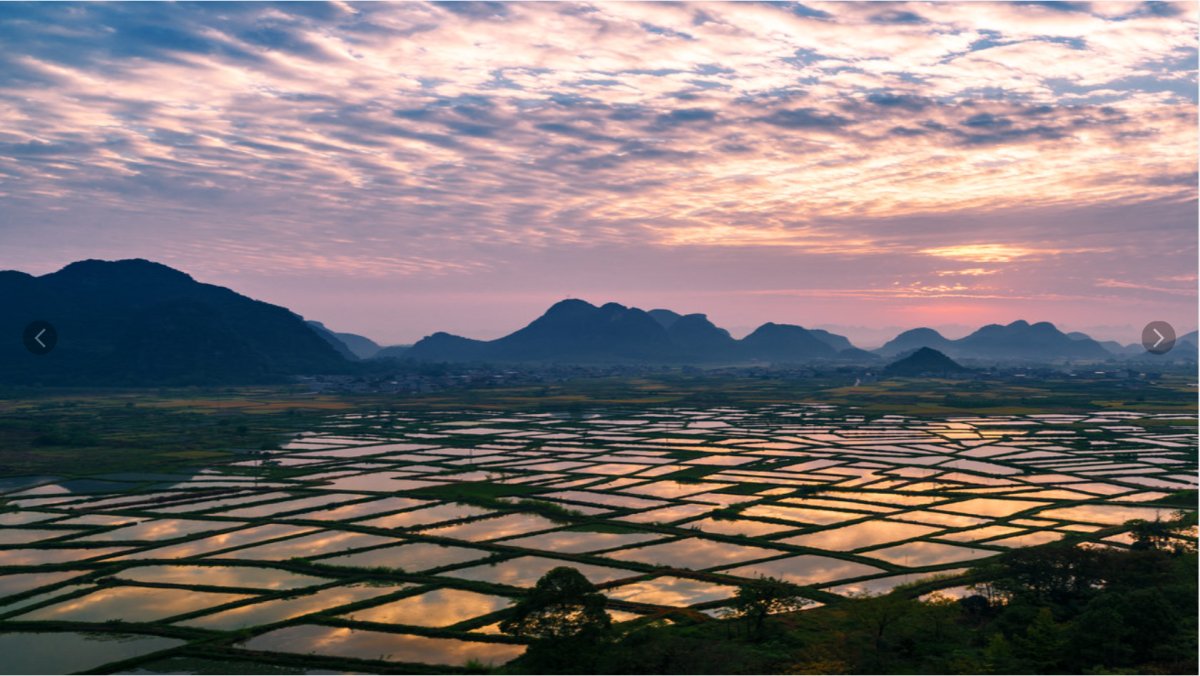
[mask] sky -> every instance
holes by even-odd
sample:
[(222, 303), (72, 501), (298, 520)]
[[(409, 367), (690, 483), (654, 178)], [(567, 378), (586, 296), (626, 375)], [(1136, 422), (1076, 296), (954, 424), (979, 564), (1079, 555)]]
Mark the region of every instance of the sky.
[(1167, 319), (1182, 333), (1197, 323), (1197, 3), (1056, 2), (810, 3), (0, 4), (0, 268), (44, 274), (80, 258), (147, 258), (387, 344), (411, 342), (438, 330), (489, 339), (521, 327), (563, 297), (703, 313), (738, 336), (767, 321), (834, 327), (870, 347), (902, 328), (933, 325), (957, 336), (984, 324), (1026, 319), (1133, 343), (1148, 320)]

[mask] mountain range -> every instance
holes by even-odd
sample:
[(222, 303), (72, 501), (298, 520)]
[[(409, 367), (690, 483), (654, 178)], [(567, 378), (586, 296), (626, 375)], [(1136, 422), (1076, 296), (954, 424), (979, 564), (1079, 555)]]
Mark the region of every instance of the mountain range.
[[(598, 306), (573, 298), (555, 304), (541, 316), (519, 331), (489, 342), (438, 332), (401, 351), (382, 350), (378, 356), (431, 361), (728, 363), (803, 363), (817, 361), (872, 363), (881, 358), (900, 359), (922, 348), (930, 348), (952, 358), (996, 362), (1102, 361), (1115, 358), (1161, 359), (1136, 344), (1124, 347), (1114, 342), (1100, 343), (1082, 333), (1064, 333), (1049, 322), (1031, 323), (1021, 320), (1006, 325), (990, 324), (960, 339), (948, 339), (930, 327), (905, 331), (874, 352), (859, 349), (843, 336), (818, 329), (768, 322), (739, 340), (711, 322), (704, 314), (681, 314), (665, 309), (642, 310), (613, 303)], [(1181, 336), (1168, 359), (1196, 359), (1196, 332)]]
[[(33, 356), (17, 340), (0, 341), (0, 382), (35, 384), (193, 384), (273, 381), (300, 374), (352, 373), (387, 359), (452, 362), (614, 364), (750, 364), (851, 363), (869, 366), (904, 358), (926, 347), (957, 360), (1045, 362), (1127, 360), (1164, 361), (1136, 345), (1098, 342), (1081, 333), (1064, 333), (1048, 322), (987, 325), (960, 339), (948, 339), (929, 327), (905, 331), (874, 352), (857, 348), (845, 337), (824, 330), (767, 322), (739, 340), (701, 314), (682, 314), (666, 309), (643, 310), (614, 303), (597, 306), (578, 299), (561, 300), (525, 327), (497, 340), (484, 341), (438, 332), (410, 346), (382, 347), (364, 336), (333, 331), (320, 322), (305, 319), (285, 308), (252, 299), (226, 288), (200, 283), (181, 271), (145, 260), (101, 261), (87, 259), (41, 277), (15, 271), (0, 271), (0, 335), (16, 336), (34, 319), (48, 320), (59, 329), (59, 346), (47, 356)], [(1166, 360), (1196, 359), (1196, 331), (1180, 337)]]
[[(1099, 342), (1080, 332), (1063, 333), (1049, 322), (1030, 323), (1020, 320), (1005, 325), (993, 324), (985, 326), (967, 336), (957, 339), (948, 339), (932, 328), (919, 328), (903, 332), (875, 351), (880, 355), (890, 358), (906, 354), (920, 348), (931, 348), (953, 358), (1001, 361), (1024, 361), (1047, 362), (1063, 360), (1102, 360), (1114, 357), (1138, 357), (1157, 358), (1159, 355), (1151, 355), (1139, 344), (1122, 345), (1114, 341)], [(1178, 337), (1176, 346), (1169, 355), (1171, 359), (1195, 359), (1197, 351), (1197, 331)]]
[(44, 319), (57, 327), (58, 345), (49, 355), (32, 356), (17, 339), (0, 342), (0, 381), (34, 384), (197, 384), (280, 380), (295, 373), (344, 372), (348, 362), (297, 315), (286, 308), (254, 300), (222, 287), (197, 282), (183, 272), (145, 260), (104, 261), (88, 260), (70, 264), (59, 271), (37, 277), (17, 271), (0, 271), (0, 336), (19, 336), (28, 322)]
[(375, 357), (383, 348), (372, 340), (363, 336), (351, 333), (341, 332), (335, 332), (329, 329), (321, 321), (309, 320), (306, 323), (321, 337), (345, 358), (352, 360), (363, 360)]
[(557, 303), (524, 328), (496, 340), (480, 341), (440, 332), (420, 340), (402, 354), (405, 358), (433, 361), (566, 362), (600, 363), (623, 362), (657, 363), (804, 362), (816, 360), (875, 360), (877, 356), (855, 349), (846, 338), (820, 330), (810, 330), (794, 325), (766, 323), (739, 341), (702, 314), (682, 315), (662, 308), (648, 311), (613, 303), (596, 306), (581, 300), (569, 299)]

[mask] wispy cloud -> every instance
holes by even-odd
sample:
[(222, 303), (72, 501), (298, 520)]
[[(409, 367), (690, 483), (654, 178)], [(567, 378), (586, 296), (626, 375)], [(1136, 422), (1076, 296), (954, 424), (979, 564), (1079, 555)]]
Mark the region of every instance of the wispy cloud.
[[(969, 262), (992, 263), (1005, 263), (1023, 259), (1034, 259), (1052, 257), (1068, 254), (1096, 253), (1106, 251), (1102, 249), (1088, 248), (1047, 248), (1030, 245), (1021, 245), (989, 243), (991, 244), (965, 244), (923, 249), (919, 252), (931, 256)], [(976, 267), (969, 272), (961, 271), (957, 274), (991, 274)]]
[[(0, 245), (0, 265), (20, 267), (34, 244), (61, 251), (61, 261), (101, 251), (170, 251), (180, 265), (208, 264), (214, 240), (242, 243), (223, 252), (220, 269), (270, 268), (274, 274), (338, 273), (357, 278), (441, 276), (507, 280), (506, 271), (531, 248), (549, 257), (589, 247), (650, 248), (684, 262), (719, 251), (783, 249), (806, 258), (899, 256), (928, 276), (990, 276), (998, 266), (1021, 263), (1029, 280), (1060, 278), (1069, 253), (1073, 285), (1095, 289), (1114, 252), (1133, 245), (1162, 246), (1168, 274), (1184, 274), (1195, 261), (1195, 225), (1178, 216), (1196, 210), (1196, 5), (1092, 2), (1069, 11), (1035, 4), (974, 3), (665, 3), (5, 4), (0, 12)], [(1105, 222), (1038, 215), (1091, 209), (1129, 210), (1137, 241)], [(945, 274), (946, 260), (991, 265)], [(857, 273), (888, 285), (876, 265)]]

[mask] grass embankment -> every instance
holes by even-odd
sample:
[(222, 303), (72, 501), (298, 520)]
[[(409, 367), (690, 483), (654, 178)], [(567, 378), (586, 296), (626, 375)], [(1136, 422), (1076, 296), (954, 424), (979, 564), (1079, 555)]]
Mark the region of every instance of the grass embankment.
[(357, 403), (330, 397), (316, 397), (286, 388), (195, 390), (115, 390), (109, 391), (43, 390), (0, 394), (0, 476), (47, 474), (62, 476), (124, 471), (160, 471), (201, 464), (226, 457), (233, 452), (275, 448), (287, 436), (319, 425), (332, 413), (355, 410)]
[(975, 380), (891, 380), (855, 386), (849, 374), (732, 376), (718, 373), (670, 372), (654, 376), (582, 378), (551, 385), (464, 388), (431, 394), (314, 395), (302, 387), (78, 390), (45, 388), (0, 391), (0, 476), (31, 474), (65, 475), (114, 471), (155, 471), (203, 464), (235, 452), (274, 447), (289, 435), (319, 428), (333, 414), (387, 410), (434, 411), (441, 410), (542, 411), (570, 414), (601, 410), (635, 413), (652, 407), (761, 406), (813, 402), (852, 407), (866, 415), (1012, 415), (1034, 413), (1085, 413), (1103, 409), (1196, 415), (1196, 390), (1193, 377), (1167, 374), (1153, 380), (1092, 377), (996, 378)]

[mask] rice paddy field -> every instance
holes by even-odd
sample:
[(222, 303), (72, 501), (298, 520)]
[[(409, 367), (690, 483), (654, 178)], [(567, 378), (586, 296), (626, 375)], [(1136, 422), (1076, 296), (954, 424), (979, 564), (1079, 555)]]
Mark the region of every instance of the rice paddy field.
[(142, 671), (448, 670), (504, 664), (527, 648), (497, 628), (512, 604), (554, 566), (572, 565), (602, 590), (614, 621), (636, 623), (722, 617), (739, 585), (766, 574), (802, 586), (812, 608), (910, 585), (916, 593), (967, 594), (971, 567), (1011, 549), (1068, 539), (1090, 547), (1129, 547), (1128, 520), (1167, 518), (1177, 509), (1163, 500), (1196, 487), (1197, 439), (1194, 413), (1121, 412), (937, 416), (869, 415), (840, 405), (783, 404), (766, 406), (670, 407), (599, 413), (546, 413), (440, 410), (336, 414), (277, 449), (221, 456), (198, 470), (0, 477), (0, 672)]

